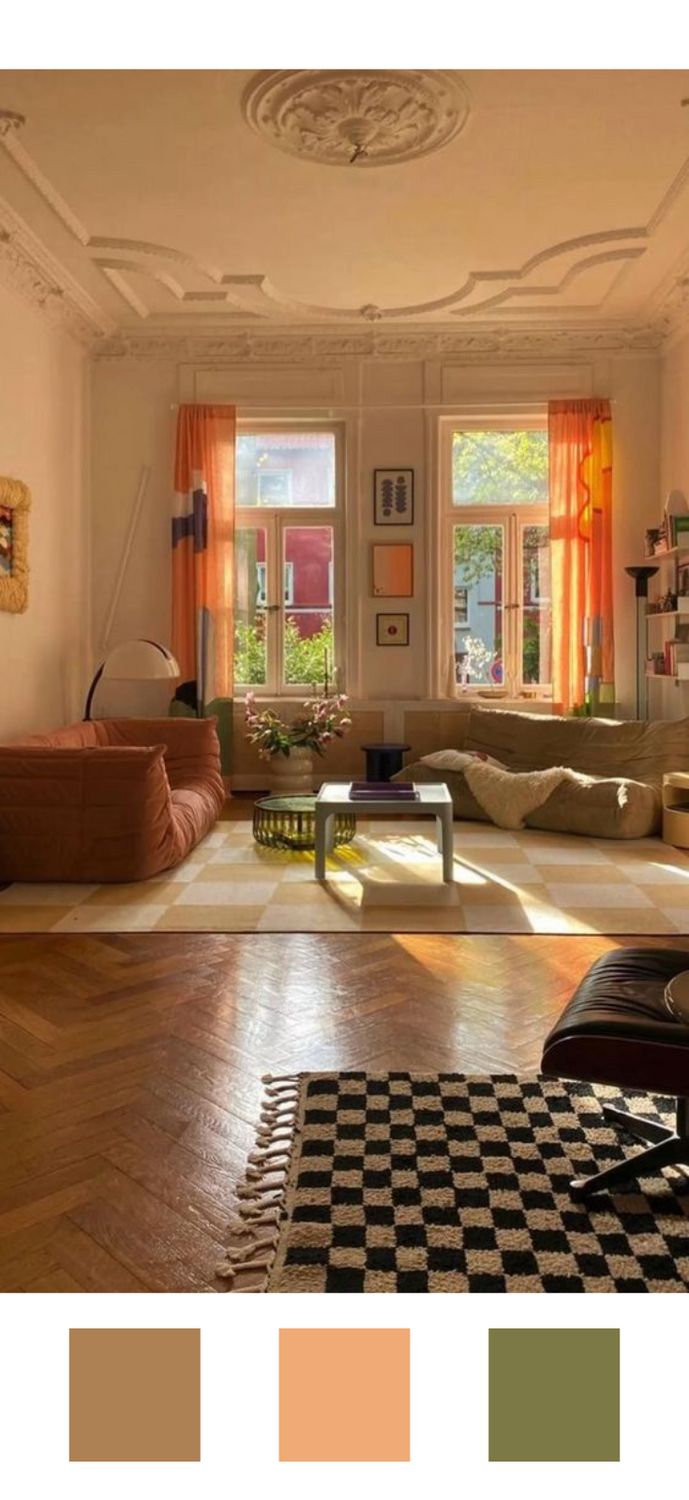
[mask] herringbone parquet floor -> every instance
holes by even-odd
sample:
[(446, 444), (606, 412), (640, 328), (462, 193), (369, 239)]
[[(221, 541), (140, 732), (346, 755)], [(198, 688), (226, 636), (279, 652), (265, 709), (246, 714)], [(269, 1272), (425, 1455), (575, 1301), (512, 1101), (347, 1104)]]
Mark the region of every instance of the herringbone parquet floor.
[[(233, 1190), (253, 1141), (263, 1073), (332, 1068), (528, 1071), (538, 1066), (543, 1035), (592, 959), (622, 940), (596, 938), (297, 935), (109, 935), (17, 936), (0, 939), (0, 1291), (223, 1291), (213, 1269), (222, 1255)], [(671, 944), (689, 950), (687, 939)]]

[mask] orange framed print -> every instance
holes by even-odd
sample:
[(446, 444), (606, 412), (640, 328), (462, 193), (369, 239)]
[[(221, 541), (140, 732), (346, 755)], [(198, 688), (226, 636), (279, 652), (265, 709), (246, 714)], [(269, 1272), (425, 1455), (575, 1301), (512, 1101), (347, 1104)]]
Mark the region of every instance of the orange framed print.
[(413, 596), (413, 544), (403, 543), (380, 544), (374, 543), (372, 549), (372, 577), (374, 597), (404, 598)]

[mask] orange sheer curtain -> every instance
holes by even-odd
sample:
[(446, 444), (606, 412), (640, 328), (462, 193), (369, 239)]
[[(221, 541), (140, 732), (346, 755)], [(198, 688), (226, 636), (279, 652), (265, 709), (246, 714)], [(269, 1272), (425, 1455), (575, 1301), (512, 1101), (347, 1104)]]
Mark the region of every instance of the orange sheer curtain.
[(609, 400), (597, 399), (550, 402), (548, 407), (552, 583), (553, 698), (560, 711), (597, 712), (602, 705), (614, 703), (614, 649), (612, 593), (612, 426)]
[(200, 716), (218, 715), (224, 762), (228, 759), (233, 683), (234, 499), (236, 414), (234, 406), (181, 405), (178, 411), (175, 462), (175, 491), (172, 527), (172, 647), (180, 665), (186, 703)]

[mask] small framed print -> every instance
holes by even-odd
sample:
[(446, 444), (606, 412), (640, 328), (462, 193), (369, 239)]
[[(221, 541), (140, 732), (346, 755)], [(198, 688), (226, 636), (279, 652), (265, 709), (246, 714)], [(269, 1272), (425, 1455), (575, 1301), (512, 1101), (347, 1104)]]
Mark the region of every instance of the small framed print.
[(404, 647), (409, 645), (409, 613), (377, 613), (376, 618), (376, 645), (381, 646), (400, 646)]
[(374, 597), (404, 598), (413, 596), (413, 545), (409, 543), (392, 543), (388, 544), (373, 544), (372, 552), (373, 556), (372, 575)]
[(374, 525), (412, 526), (414, 518), (414, 469), (374, 469)]

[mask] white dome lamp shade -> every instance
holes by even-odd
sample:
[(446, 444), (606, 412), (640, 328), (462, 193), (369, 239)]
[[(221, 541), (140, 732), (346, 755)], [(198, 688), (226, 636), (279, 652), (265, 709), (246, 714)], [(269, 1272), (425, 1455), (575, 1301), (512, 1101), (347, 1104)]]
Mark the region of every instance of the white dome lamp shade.
[(180, 678), (180, 668), (175, 658), (169, 650), (158, 642), (142, 639), (136, 639), (121, 643), (109, 652), (95, 674), (89, 688), (84, 711), (84, 720), (89, 720), (95, 691), (101, 679), (144, 681)]

